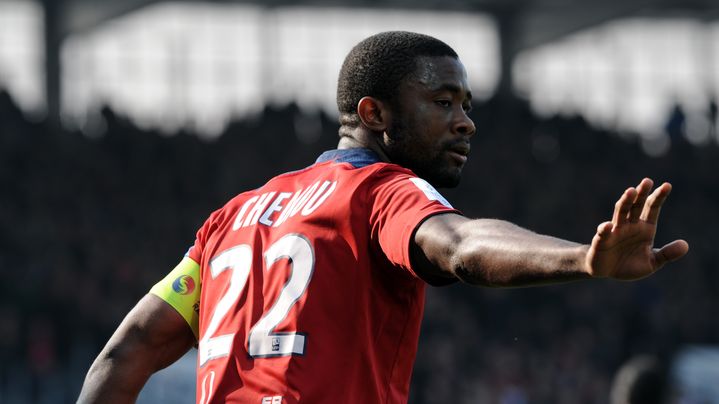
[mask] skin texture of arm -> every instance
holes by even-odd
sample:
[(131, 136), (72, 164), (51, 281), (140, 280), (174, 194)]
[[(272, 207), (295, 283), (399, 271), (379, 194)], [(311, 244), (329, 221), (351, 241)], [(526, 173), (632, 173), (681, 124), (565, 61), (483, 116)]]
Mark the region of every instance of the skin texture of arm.
[(130, 311), (91, 366), (85, 379), (78, 402), (83, 404), (98, 403), (112, 404), (117, 403), (134, 403), (141, 389), (153, 373), (173, 363), (188, 351), (196, 342), (190, 327), (176, 310), (156, 296), (148, 294)]
[(490, 219), (472, 220), (457, 214), (442, 214), (431, 217), (421, 224), (415, 233), (414, 244), (411, 248), (413, 261), (419, 274), (429, 279), (453, 277), (470, 284), (494, 287), (510, 287), (563, 282), (594, 277), (633, 280), (649, 276), (668, 262), (677, 260), (688, 252), (688, 244), (683, 240), (676, 240), (661, 248), (653, 248), (659, 212), (672, 187), (666, 182), (652, 192), (653, 181), (645, 179), (636, 187), (628, 188), (617, 202), (612, 220), (599, 225), (590, 246), (534, 233), (505, 221)]

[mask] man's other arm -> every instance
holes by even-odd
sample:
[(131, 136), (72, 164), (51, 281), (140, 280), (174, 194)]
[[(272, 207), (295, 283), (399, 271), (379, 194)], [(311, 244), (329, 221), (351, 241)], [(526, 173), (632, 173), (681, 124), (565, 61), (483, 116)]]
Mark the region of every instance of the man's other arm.
[(616, 203), (612, 220), (599, 225), (590, 246), (535, 233), (505, 221), (490, 219), (472, 220), (457, 214), (441, 214), (429, 218), (417, 228), (411, 250), (413, 266), (420, 276), (431, 279), (439, 277), (457, 278), (467, 283), (493, 287), (526, 286), (547, 283), (555, 283), (595, 277), (631, 280), (649, 276), (665, 264), (680, 258), (688, 252), (688, 243), (679, 239), (658, 249), (653, 246), (660, 209), (671, 190), (671, 184), (665, 183), (652, 192), (652, 180), (645, 179), (636, 187), (628, 188)]
[(125, 318), (91, 366), (85, 379), (78, 401), (83, 404), (96, 403), (134, 403), (140, 391), (153, 373), (170, 365), (186, 353), (196, 342), (193, 333), (185, 320), (173, 307), (155, 295), (146, 294)]

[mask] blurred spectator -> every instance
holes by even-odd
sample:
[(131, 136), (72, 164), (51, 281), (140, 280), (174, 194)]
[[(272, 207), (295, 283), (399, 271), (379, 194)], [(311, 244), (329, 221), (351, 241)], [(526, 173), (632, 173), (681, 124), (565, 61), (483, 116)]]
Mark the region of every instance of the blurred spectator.
[(680, 104), (676, 104), (673, 108), (666, 123), (665, 128), (666, 132), (669, 136), (673, 144), (681, 141), (685, 138), (686, 121), (686, 116), (682, 107)]
[(717, 128), (719, 117), (719, 108), (715, 98), (711, 98), (708, 108), (709, 131), (710, 139), (715, 141), (719, 141), (718, 135)]

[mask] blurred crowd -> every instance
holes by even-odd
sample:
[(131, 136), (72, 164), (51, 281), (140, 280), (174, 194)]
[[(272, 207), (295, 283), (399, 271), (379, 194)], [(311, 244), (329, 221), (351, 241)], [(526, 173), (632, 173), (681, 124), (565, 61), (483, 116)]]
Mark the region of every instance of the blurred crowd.
[[(478, 289), (463, 285), (428, 289), (426, 313), (412, 387), (410, 403), (607, 404), (613, 373), (627, 359), (640, 353), (668, 356), (686, 344), (719, 344), (719, 246), (715, 232), (719, 225), (719, 147), (716, 139), (699, 147), (675, 135), (667, 154), (653, 158), (642, 152), (637, 136), (615, 134), (595, 128), (579, 117), (537, 118), (522, 100), (498, 98), (476, 105), (472, 113), (479, 130), (473, 141), (472, 154), (459, 187), (442, 193), (467, 216), (503, 218), (538, 232), (589, 243), (597, 225), (610, 218), (615, 201), (625, 188), (647, 176), (674, 184), (674, 191), (663, 209), (657, 241), (658, 245), (680, 237), (690, 242), (691, 253), (680, 262), (641, 282), (585, 281), (564, 285), (504, 290)], [(323, 114), (302, 112), (296, 106), (268, 107), (261, 114), (232, 123), (218, 139), (207, 140), (190, 133), (165, 134), (141, 129), (105, 107), (91, 136), (77, 131), (52, 129), (46, 122), (28, 121), (6, 93), (0, 94), (0, 403), (73, 403), (90, 363), (129, 309), (180, 260), (206, 216), (238, 192), (259, 186), (272, 175), (310, 165), (321, 151), (335, 147), (338, 123)]]

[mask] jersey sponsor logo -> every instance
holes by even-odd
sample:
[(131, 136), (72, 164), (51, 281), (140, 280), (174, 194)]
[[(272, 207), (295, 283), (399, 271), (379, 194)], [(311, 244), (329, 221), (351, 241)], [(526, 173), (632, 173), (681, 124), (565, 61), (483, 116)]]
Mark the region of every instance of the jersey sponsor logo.
[(273, 191), (254, 196), (247, 200), (242, 206), (234, 221), (232, 231), (258, 224), (266, 226), (278, 227), (288, 219), (298, 214), (308, 216), (320, 207), (336, 189), (337, 181), (317, 181), (309, 187), (292, 192), (281, 192)]
[(194, 280), (191, 276), (187, 275), (181, 275), (175, 279), (172, 284), (172, 287), (175, 292), (183, 295), (187, 295), (192, 293), (195, 288), (195, 284)]
[(422, 179), (417, 177), (414, 177), (409, 180), (422, 191), (428, 199), (440, 202), (443, 205), (449, 208), (453, 208), (449, 202), (430, 184), (426, 181)]

